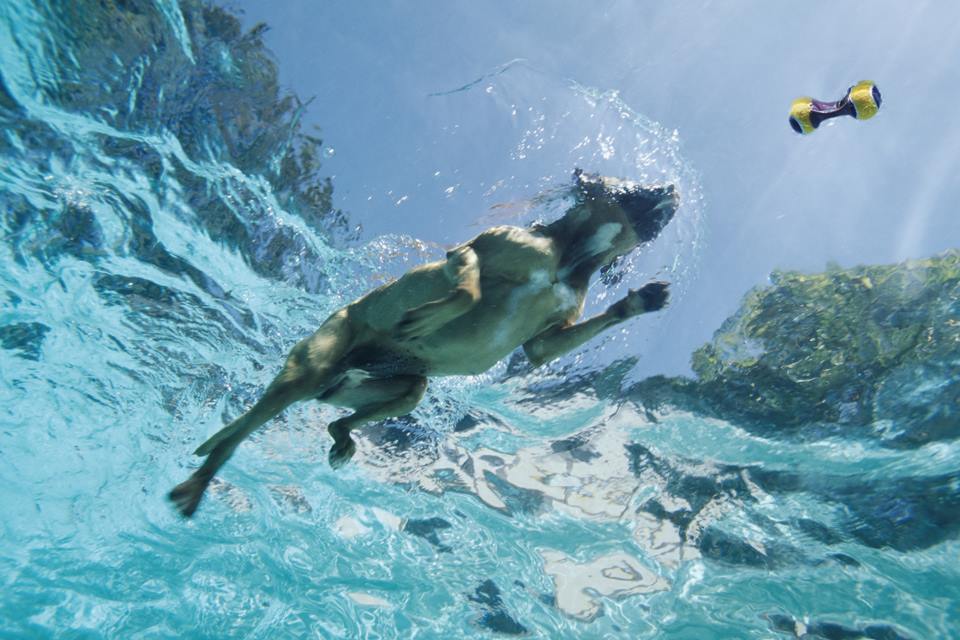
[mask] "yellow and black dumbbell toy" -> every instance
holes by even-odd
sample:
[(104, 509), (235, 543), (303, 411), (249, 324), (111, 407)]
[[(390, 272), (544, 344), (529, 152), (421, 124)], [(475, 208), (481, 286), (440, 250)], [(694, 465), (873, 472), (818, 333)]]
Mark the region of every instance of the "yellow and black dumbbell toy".
[(849, 88), (846, 94), (841, 100), (834, 102), (824, 102), (808, 97), (798, 98), (792, 103), (789, 120), (791, 126), (798, 134), (811, 134), (825, 120), (839, 116), (848, 115), (860, 120), (865, 120), (873, 117), (878, 111), (883, 101), (879, 89), (873, 82), (864, 80)]

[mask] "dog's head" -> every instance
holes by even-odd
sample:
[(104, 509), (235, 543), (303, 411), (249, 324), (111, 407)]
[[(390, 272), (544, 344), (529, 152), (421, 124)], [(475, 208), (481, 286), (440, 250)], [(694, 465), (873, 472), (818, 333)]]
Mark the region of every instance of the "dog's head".
[[(673, 184), (645, 186), (635, 182), (587, 174), (578, 169), (574, 173), (575, 187), (579, 201), (585, 206), (596, 211), (610, 209), (619, 210), (626, 219), (629, 226), (637, 237), (635, 244), (640, 244), (654, 240), (674, 216), (679, 204), (679, 197)], [(602, 215), (610, 215), (611, 211), (604, 211)]]
[(595, 271), (607, 268), (620, 257), (626, 255), (639, 245), (654, 240), (673, 217), (677, 209), (679, 198), (673, 185), (644, 186), (634, 182), (586, 174), (575, 170), (573, 192), (575, 203), (562, 218), (544, 229), (563, 247), (562, 260), (564, 272), (586, 278)]

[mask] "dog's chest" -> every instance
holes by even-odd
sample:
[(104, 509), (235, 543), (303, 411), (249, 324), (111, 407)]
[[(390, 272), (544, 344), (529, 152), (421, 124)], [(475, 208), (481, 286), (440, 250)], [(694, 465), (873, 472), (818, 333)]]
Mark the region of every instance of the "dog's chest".
[(538, 269), (531, 271), (526, 282), (517, 286), (508, 294), (492, 336), (494, 343), (499, 344), (524, 342), (558, 318), (566, 316), (578, 307), (579, 301), (576, 292), (568, 285), (561, 281), (555, 281), (546, 270)]
[(578, 301), (576, 293), (570, 286), (561, 280), (554, 280), (547, 270), (541, 269), (531, 271), (526, 282), (516, 287), (509, 295), (507, 305), (507, 316), (526, 310), (540, 309), (552, 313), (566, 312), (576, 308)]

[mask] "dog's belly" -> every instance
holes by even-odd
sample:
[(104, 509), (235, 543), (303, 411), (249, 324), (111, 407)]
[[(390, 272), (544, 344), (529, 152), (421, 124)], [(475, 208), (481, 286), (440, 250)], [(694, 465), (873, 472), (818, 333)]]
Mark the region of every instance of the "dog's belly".
[(481, 298), (470, 311), (449, 323), (433, 334), (403, 345), (415, 358), (425, 363), (428, 375), (475, 375), (487, 370), (535, 335), (574, 312), (579, 304), (578, 295), (565, 284), (552, 282), (545, 271), (536, 271), (522, 286), (515, 283), (485, 283)]
[(348, 372), (352, 371), (361, 372), (372, 378), (389, 378), (401, 375), (425, 375), (429, 373), (428, 364), (407, 349), (398, 348), (393, 345), (370, 343), (357, 346), (351, 351), (346, 360), (344, 369)]

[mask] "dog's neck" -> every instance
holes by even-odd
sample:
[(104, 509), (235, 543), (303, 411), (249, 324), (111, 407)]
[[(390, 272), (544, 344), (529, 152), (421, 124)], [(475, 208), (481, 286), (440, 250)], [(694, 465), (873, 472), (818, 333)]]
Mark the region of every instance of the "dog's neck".
[(585, 284), (595, 272), (613, 262), (619, 256), (615, 249), (615, 240), (623, 229), (623, 223), (612, 220), (606, 221), (591, 219), (595, 217), (585, 205), (579, 205), (572, 208), (561, 218), (543, 228), (542, 232), (551, 238), (560, 252), (559, 267), (559, 276), (563, 280)]

